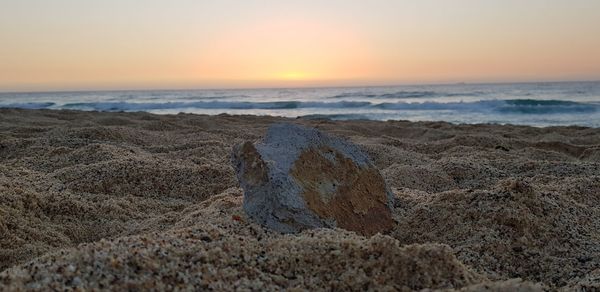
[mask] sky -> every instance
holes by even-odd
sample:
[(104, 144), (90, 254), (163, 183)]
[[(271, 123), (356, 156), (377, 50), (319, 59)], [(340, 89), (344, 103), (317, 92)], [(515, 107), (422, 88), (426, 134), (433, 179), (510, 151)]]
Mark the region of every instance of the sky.
[(0, 0), (0, 91), (117, 89), (347, 86), (471, 82), (506, 82), (600, 80), (600, 1), (596, 0), (350, 0), (277, 0), (170, 0)]

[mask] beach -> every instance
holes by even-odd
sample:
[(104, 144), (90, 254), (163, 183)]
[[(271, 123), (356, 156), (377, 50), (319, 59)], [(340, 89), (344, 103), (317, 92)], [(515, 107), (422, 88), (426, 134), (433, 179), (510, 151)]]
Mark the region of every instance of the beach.
[[(167, 289), (262, 290), (412, 290), (431, 289), (473, 291), (521, 291), (600, 289), (600, 128), (573, 126), (540, 128), (527, 126), (430, 122), (307, 119), (246, 115), (153, 114), (141, 112), (102, 112), (59, 110), (0, 109), (0, 290), (96, 289), (127, 290)], [(295, 123), (316, 128), (359, 145), (371, 158), (395, 196), (393, 215), (395, 225), (390, 233), (366, 237), (340, 229), (318, 229), (282, 235), (251, 222), (242, 209), (243, 196), (230, 161), (232, 147), (240, 142), (259, 140), (270, 125), (282, 122)]]

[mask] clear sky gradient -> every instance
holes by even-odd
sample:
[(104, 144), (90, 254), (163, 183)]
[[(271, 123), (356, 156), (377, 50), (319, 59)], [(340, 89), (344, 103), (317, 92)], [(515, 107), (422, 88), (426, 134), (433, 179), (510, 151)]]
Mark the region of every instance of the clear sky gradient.
[(600, 0), (591, 0), (359, 0), (297, 1), (285, 0), (219, 0), (209, 1), (187, 0), (51, 0), (0, 0), (0, 91), (44, 90), (240, 87), (371, 85), (417, 83), (600, 80)]

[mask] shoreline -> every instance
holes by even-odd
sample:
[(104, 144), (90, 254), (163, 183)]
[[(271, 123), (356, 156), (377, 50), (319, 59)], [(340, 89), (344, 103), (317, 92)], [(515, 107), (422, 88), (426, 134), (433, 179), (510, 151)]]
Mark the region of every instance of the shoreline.
[[(307, 289), (366, 287), (377, 289), (462, 289), (474, 291), (486, 286), (495, 289), (563, 289), (600, 288), (600, 204), (600, 128), (576, 126), (537, 127), (513, 125), (358, 120), (344, 121), (296, 119), (267, 116), (199, 115), (193, 114), (157, 115), (144, 112), (95, 112), (89, 111), (0, 109), (0, 286), (16, 289), (73, 287), (115, 289), (126, 287), (168, 289), (173, 287), (226, 289), (241, 288), (272, 290), (297, 287)], [(396, 196), (393, 216), (397, 223), (391, 233), (367, 238), (340, 229), (307, 231), (293, 235), (276, 234), (249, 221), (241, 209), (242, 195), (228, 159), (233, 144), (260, 138), (271, 123), (290, 122), (315, 127), (359, 145), (371, 158)]]

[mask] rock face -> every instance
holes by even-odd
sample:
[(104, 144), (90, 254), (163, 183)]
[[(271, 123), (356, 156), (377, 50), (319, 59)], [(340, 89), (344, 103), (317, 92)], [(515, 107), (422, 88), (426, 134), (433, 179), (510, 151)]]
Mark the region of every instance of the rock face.
[(365, 235), (371, 235), (389, 230), (394, 224), (391, 214), (393, 196), (386, 186), (383, 178), (367, 156), (356, 146), (340, 139), (325, 134), (315, 129), (292, 124), (275, 124), (268, 129), (266, 137), (255, 145), (249, 141), (233, 147), (232, 161), (241, 185), (244, 190), (244, 211), (256, 222), (280, 232), (291, 233), (310, 228), (327, 227), (339, 227)]

